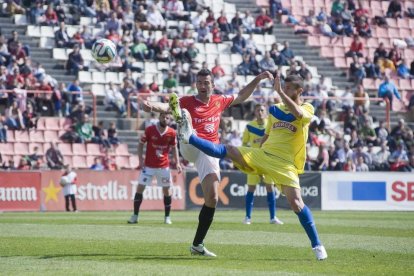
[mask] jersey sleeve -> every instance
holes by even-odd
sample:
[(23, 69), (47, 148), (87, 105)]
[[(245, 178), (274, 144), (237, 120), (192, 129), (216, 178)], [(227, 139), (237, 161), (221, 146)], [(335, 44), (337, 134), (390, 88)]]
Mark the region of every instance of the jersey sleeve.
[(304, 103), (304, 104), (300, 106), (301, 110), (302, 110), (303, 116), (301, 119), (302, 122), (307, 124), (308, 123), (309, 123), (314, 115), (314, 107), (309, 103)]
[(243, 133), (242, 140), (242, 144), (245, 145), (243, 146), (248, 145), (250, 139), (249, 135), (249, 131), (248, 131), (247, 127), (246, 127)]
[(228, 108), (234, 100), (235, 99), (233, 95), (224, 95), (220, 96), (221, 100), (221, 104), (222, 110), (224, 110)]
[(179, 102), (180, 108), (184, 108), (188, 109), (189, 101), (189, 100), (191, 96), (185, 96), (180, 98), (179, 97)]

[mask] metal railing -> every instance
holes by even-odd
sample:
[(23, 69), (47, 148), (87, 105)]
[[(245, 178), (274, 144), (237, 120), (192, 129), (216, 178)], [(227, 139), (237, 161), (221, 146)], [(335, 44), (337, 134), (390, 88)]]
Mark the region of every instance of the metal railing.
[[(35, 94), (35, 96), (38, 96), (40, 94), (48, 94), (52, 95), (53, 93), (53, 91), (38, 90), (26, 90), (22, 89), (6, 90), (1, 90), (0, 88), (0, 93), (5, 93), (9, 94), (13, 93), (18, 94), (22, 91), (26, 92), (28, 94)], [(92, 91), (85, 91), (81, 92), (75, 91), (73, 92), (64, 92), (71, 95), (84, 94), (91, 95), (92, 97), (93, 107), (93, 124), (96, 125), (96, 115), (97, 117), (96, 107), (97, 103), (96, 96)]]

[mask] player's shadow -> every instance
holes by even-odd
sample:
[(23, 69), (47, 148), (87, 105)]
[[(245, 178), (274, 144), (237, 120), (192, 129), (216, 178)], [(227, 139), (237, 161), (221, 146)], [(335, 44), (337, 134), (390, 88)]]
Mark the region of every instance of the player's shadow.
[(64, 258), (89, 257), (92, 259), (95, 257), (99, 257), (100, 259), (115, 260), (172, 260), (195, 260), (193, 259), (202, 260), (213, 260), (210, 258), (196, 258), (193, 256), (187, 254), (183, 255), (140, 255), (136, 254), (124, 255), (126, 254), (119, 255), (100, 253), (83, 253), (81, 254), (62, 254), (48, 255), (40, 256), (39, 259), (47, 259)]

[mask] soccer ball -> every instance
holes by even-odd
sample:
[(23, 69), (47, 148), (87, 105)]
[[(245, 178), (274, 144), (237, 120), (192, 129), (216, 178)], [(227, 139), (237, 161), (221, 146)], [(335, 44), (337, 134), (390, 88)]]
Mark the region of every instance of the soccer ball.
[(62, 176), (60, 180), (60, 184), (62, 187), (67, 185), (72, 183), (70, 181), (68, 177), (69, 176)]
[(92, 55), (95, 60), (100, 63), (108, 63), (112, 61), (115, 58), (116, 54), (116, 46), (111, 40), (105, 39), (99, 39), (93, 44), (92, 49)]

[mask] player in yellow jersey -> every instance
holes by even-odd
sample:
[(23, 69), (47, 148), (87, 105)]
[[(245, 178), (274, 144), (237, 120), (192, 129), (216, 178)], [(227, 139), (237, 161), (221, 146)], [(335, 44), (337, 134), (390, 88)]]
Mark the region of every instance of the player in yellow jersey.
[[(272, 179), (264, 179), (259, 175), (251, 174), (247, 174), (247, 178), (248, 190), (246, 194), (245, 201), (246, 216), (243, 222), (245, 224), (251, 224), (251, 215), (254, 203), (254, 193), (256, 189), (256, 186), (262, 182), (265, 184), (267, 193), (267, 200), (270, 216), (270, 224), (284, 224), (276, 216), (276, 200), (274, 188), (274, 184)], [(267, 122), (268, 113), (265, 105), (261, 104), (257, 104), (254, 110), (255, 116), (255, 120), (251, 121), (246, 127), (244, 131), (242, 140), (243, 146), (255, 148), (259, 148), (261, 146), (262, 140), (265, 134), (265, 129)]]
[(275, 76), (274, 88), (283, 102), (270, 106), (269, 111), (269, 119), (263, 139), (262, 148), (236, 147), (220, 144), (216, 144), (201, 138), (194, 134), (191, 123), (191, 117), (186, 109), (182, 109), (182, 121), (179, 131), (179, 139), (184, 143), (188, 143), (196, 147), (208, 155), (218, 158), (230, 158), (238, 168), (247, 173), (262, 175), (267, 179), (272, 179), (286, 197), (292, 209), (298, 217), (311, 242), (312, 249), (319, 261), (327, 258), (326, 250), (319, 239), (318, 234), (311, 211), (303, 202), (299, 182), (299, 174), (303, 173), (306, 156), (306, 143), (308, 136), (309, 123), (314, 114), (314, 109), (311, 104), (302, 102), (300, 96), (303, 91), (303, 79), (296, 75), (290, 75), (285, 80), (284, 88), (282, 89), (279, 76)]

